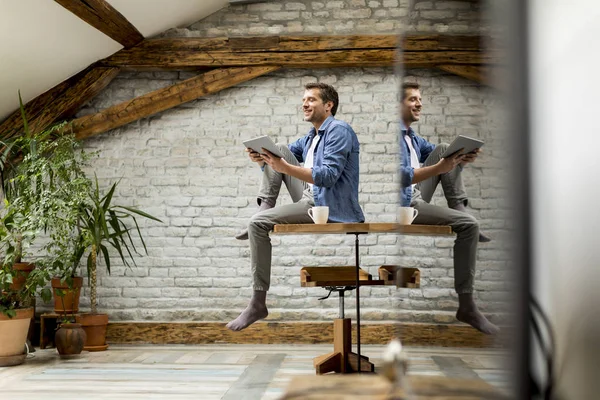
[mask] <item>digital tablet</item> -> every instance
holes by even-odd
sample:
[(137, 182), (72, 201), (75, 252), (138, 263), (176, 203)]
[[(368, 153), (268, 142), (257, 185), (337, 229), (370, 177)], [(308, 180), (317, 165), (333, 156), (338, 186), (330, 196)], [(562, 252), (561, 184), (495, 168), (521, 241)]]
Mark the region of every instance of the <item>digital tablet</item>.
[(458, 151), (462, 149), (461, 154), (466, 154), (471, 152), (483, 146), (484, 142), (483, 141), (460, 135), (450, 144), (450, 145), (441, 157), (445, 158), (452, 155)]
[(242, 142), (246, 147), (252, 150), (261, 154), (265, 154), (266, 153), (262, 150), (263, 148), (274, 154), (276, 156), (282, 158), (283, 156), (280, 151), (276, 144), (267, 136), (262, 136), (256, 138), (245, 141)]

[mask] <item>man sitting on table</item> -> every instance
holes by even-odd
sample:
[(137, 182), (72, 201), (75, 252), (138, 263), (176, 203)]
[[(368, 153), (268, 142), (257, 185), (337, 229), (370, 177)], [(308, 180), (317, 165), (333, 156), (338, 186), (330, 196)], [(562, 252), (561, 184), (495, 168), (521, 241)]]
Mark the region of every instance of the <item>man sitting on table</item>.
[[(298, 224), (313, 223), (307, 212), (313, 206), (329, 206), (329, 222), (364, 222), (364, 217), (358, 201), (359, 167), (359, 144), (356, 134), (348, 124), (334, 118), (339, 104), (338, 94), (332, 86), (322, 83), (311, 83), (306, 85), (302, 105), (305, 121), (312, 123), (313, 127), (307, 135), (297, 140), (288, 146), (278, 145), (284, 157), (278, 158), (265, 150), (266, 154), (262, 154), (248, 150), (250, 159), (262, 167), (262, 181), (257, 199), (259, 210), (250, 220), (247, 230), (235, 236), (241, 240), (249, 239), (254, 293), (247, 308), (234, 320), (227, 324), (228, 329), (239, 331), (259, 320), (267, 317), (266, 294), (270, 284), (271, 260), (271, 244), (269, 233), (276, 224)], [(294, 203), (275, 207), (282, 183), (285, 183)]]
[[(464, 155), (455, 154), (445, 158), (440, 158), (447, 148), (447, 144), (434, 145), (416, 134), (409, 125), (420, 120), (422, 102), (419, 85), (415, 83), (404, 83), (402, 87), (401, 116), (401, 155), (400, 176), (402, 188), (401, 197), (402, 206), (410, 206), (419, 210), (414, 224), (437, 225), (450, 225), (457, 236), (454, 246), (454, 263), (455, 289), (458, 294), (459, 305), (456, 317), (459, 321), (466, 323), (486, 334), (495, 334), (500, 329), (490, 322), (486, 318), (478, 309), (473, 299), (473, 287), (476, 264), (476, 258), (478, 242), (490, 241), (487, 237), (479, 232), (479, 225), (476, 219), (466, 212), (467, 198), (461, 175), (464, 166), (475, 161), (480, 150)], [(441, 182), (449, 208), (429, 204), (437, 186)]]

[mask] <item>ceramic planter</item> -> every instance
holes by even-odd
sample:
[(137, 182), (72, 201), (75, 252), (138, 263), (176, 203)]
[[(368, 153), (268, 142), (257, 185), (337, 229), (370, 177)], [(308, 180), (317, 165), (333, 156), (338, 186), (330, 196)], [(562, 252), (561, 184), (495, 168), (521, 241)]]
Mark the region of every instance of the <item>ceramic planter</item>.
[[(54, 301), (54, 311), (59, 314), (73, 314), (78, 312), (79, 308), (80, 293), (83, 282), (83, 277), (73, 277), (72, 287), (70, 288), (66, 282), (59, 280), (61, 279), (56, 277), (51, 279), (51, 284), (53, 289)], [(62, 290), (65, 294), (62, 298), (57, 294), (57, 290)]]
[(80, 354), (84, 347), (86, 338), (86, 334), (80, 323), (63, 323), (56, 332), (55, 337), (55, 343), (57, 350), (60, 355), (75, 355)]
[(7, 366), (20, 364), (25, 360), (26, 354), (24, 354), (25, 345), (30, 322), (34, 315), (33, 308), (15, 310), (18, 314), (12, 318), (0, 313), (0, 366)]
[(87, 339), (83, 350), (92, 351), (104, 351), (109, 347), (106, 343), (106, 334), (108, 322), (108, 314), (81, 314), (76, 317), (76, 321), (81, 324), (86, 333)]
[(13, 281), (10, 287), (11, 290), (16, 291), (20, 290), (25, 284), (26, 280), (30, 273), (36, 266), (32, 263), (28, 263), (21, 262), (17, 263), (14, 263), (12, 267), (13, 270), (16, 271), (16, 275), (13, 277)]

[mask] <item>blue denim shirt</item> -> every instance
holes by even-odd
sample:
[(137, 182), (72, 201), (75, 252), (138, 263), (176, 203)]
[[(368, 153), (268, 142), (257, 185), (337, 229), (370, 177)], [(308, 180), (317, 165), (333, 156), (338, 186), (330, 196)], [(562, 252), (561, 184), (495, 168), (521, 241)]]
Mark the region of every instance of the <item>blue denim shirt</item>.
[[(329, 222), (364, 222), (364, 216), (358, 201), (359, 169), (359, 144), (357, 136), (351, 127), (346, 123), (331, 116), (324, 121), (319, 130), (321, 137), (315, 149), (312, 170), (314, 202), (316, 206), (329, 206)], [(316, 133), (314, 126), (307, 135), (288, 145), (290, 150), (299, 162), (304, 162)]]
[(408, 135), (414, 148), (420, 163), (423, 163), (434, 149), (435, 145), (430, 143), (422, 137), (416, 135), (411, 127), (407, 128), (401, 121), (400, 126), (401, 130), (400, 141), (401, 156), (400, 165), (401, 199), (401, 206), (410, 206), (412, 198), (412, 183), (414, 175), (414, 168), (411, 167), (410, 155), (410, 151), (404, 136)]

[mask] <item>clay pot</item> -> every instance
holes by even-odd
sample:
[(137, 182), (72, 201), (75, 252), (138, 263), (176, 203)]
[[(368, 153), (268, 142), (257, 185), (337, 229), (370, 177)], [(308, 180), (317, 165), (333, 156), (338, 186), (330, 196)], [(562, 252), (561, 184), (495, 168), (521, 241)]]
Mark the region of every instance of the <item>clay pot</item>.
[(73, 355), (80, 354), (84, 347), (86, 338), (86, 334), (80, 323), (63, 323), (55, 334), (55, 345), (60, 355)]
[(7, 366), (20, 364), (25, 360), (26, 354), (24, 354), (25, 344), (29, 327), (34, 314), (33, 308), (16, 310), (16, 316), (12, 318), (0, 313), (0, 366)]
[(12, 267), (13, 270), (17, 272), (13, 279), (12, 283), (10, 287), (11, 290), (16, 291), (20, 290), (25, 284), (26, 280), (30, 273), (36, 266), (32, 263), (28, 263), (20, 262), (18, 263), (14, 263)]
[(108, 322), (108, 314), (82, 314), (77, 316), (76, 317), (76, 321), (81, 324), (87, 335), (87, 339), (83, 350), (92, 351), (104, 351), (109, 347), (106, 343), (106, 334)]
[[(53, 289), (54, 301), (54, 312), (61, 314), (73, 314), (78, 312), (79, 308), (80, 291), (83, 284), (83, 277), (73, 277), (72, 285), (71, 289), (66, 282), (59, 280), (61, 279), (56, 277), (51, 279), (51, 284)], [(58, 289), (62, 290), (65, 294), (62, 299), (57, 293)]]

